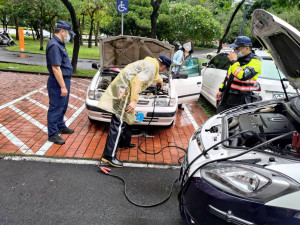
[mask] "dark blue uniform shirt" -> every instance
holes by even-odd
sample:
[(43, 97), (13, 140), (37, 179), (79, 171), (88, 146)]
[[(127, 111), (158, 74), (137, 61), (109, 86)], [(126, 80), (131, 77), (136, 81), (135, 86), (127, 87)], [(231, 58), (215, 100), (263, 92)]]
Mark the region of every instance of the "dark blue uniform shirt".
[(53, 37), (48, 43), (46, 49), (46, 55), (47, 67), (50, 74), (50, 75), (54, 75), (53, 71), (52, 70), (52, 66), (60, 66), (63, 76), (71, 76), (73, 72), (73, 68), (70, 62), (69, 57), (67, 51), (65, 47), (65, 43), (59, 39), (56, 35), (53, 35)]

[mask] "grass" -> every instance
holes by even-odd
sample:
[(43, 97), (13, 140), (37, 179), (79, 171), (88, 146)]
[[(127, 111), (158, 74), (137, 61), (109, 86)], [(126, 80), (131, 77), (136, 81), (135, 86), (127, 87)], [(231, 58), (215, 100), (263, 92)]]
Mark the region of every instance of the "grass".
[(215, 115), (216, 113), (216, 108), (212, 105), (201, 95), (201, 96), (196, 103), (197, 103), (197, 104), (202, 110), (205, 115), (209, 118)]
[[(49, 40), (50, 39), (44, 39), (43, 41), (44, 45), (44, 50), (39, 50), (40, 48), (40, 40), (33, 40), (33, 36), (24, 36), (25, 48), (25, 52), (32, 53), (45, 54), (46, 47)], [(93, 44), (92, 48), (88, 48), (87, 44), (82, 46), (80, 46), (79, 54), (79, 58), (95, 59), (99, 59), (99, 46), (95, 47)], [(15, 35), (11, 33), (11, 36), (15, 41), (16, 45), (7, 47), (6, 46), (6, 50), (19, 52), (20, 50), (19, 45), (19, 41), (15, 40)], [(72, 57), (73, 53), (73, 43), (66, 43), (66, 48), (70, 57)]]
[[(20, 71), (24, 71), (42, 73), (48, 73), (47, 67), (46, 66), (36, 65), (29, 65), (14, 63), (0, 63), (0, 69)], [(85, 77), (91, 77), (95, 75), (96, 71), (97, 70), (91, 70), (77, 69), (76, 73), (73, 74), (73, 75)]]

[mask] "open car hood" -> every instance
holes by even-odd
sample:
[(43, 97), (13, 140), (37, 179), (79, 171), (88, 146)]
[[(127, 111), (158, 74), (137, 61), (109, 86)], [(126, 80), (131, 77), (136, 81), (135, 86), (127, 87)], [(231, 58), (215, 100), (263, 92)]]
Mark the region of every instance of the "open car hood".
[(141, 60), (148, 56), (155, 58), (159, 57), (159, 55), (163, 54), (170, 58), (172, 58), (174, 51), (174, 46), (157, 40), (143, 37), (131, 36), (114, 36), (100, 39), (99, 43), (100, 47), (100, 65), (101, 69), (116, 67), (123, 68), (128, 64), (136, 61)]
[(252, 18), (252, 35), (258, 39), (261, 43), (268, 51), (272, 56), (276, 63), (278, 67), (290, 82), (291, 85), (295, 88), (300, 88), (300, 32), (295, 28), (289, 24), (277, 17), (266, 11), (260, 9), (256, 9), (253, 13)]

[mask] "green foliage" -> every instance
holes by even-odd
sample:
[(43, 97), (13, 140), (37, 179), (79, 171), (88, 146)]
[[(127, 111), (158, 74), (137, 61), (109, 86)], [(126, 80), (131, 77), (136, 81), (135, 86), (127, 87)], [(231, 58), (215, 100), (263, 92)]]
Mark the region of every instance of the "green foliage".
[[(222, 32), (222, 28), (219, 22), (216, 21), (213, 16), (212, 13), (200, 5), (192, 6), (185, 3), (171, 4), (169, 15), (169, 25), (170, 33), (168, 33), (168, 40), (173, 41), (177, 40), (183, 42), (188, 39), (193, 39), (196, 43), (200, 43), (209, 42), (214, 40), (220, 38)], [(160, 23), (160, 17), (159, 20)]]

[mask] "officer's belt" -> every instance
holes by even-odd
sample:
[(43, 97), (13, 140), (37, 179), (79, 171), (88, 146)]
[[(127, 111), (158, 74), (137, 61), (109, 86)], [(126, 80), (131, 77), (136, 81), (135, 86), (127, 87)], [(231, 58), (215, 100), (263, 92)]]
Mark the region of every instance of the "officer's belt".
[[(63, 79), (71, 79), (71, 75), (69, 76), (63, 76)], [(49, 75), (55, 77), (54, 74), (51, 74)]]

